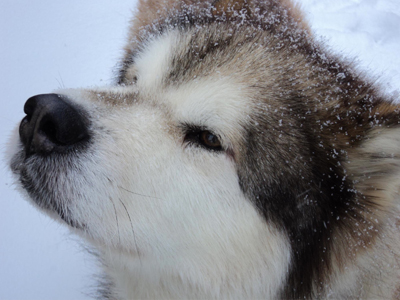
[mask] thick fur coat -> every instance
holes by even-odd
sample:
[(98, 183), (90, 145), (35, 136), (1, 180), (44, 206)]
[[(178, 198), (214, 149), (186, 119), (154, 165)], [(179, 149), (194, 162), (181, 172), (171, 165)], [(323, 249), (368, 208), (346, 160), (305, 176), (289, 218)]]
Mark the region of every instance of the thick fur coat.
[(25, 114), (15, 141), (11, 167), (22, 191), (35, 206), (67, 225), (91, 244), (104, 267), (105, 277), (100, 290), (102, 299), (396, 299), (400, 298), (399, 230), (400, 120), (399, 107), (350, 64), (333, 54), (315, 40), (298, 7), (288, 0), (140, 0), (115, 86), (95, 89), (63, 90), (30, 98), (25, 105)]

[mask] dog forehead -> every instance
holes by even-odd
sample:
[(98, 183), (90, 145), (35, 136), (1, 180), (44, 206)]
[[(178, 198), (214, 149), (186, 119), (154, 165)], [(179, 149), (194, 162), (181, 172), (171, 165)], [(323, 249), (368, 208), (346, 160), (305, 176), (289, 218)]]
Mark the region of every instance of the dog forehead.
[[(186, 54), (189, 51), (187, 45), (193, 42), (192, 35), (175, 31), (169, 31), (160, 36), (151, 38), (145, 43), (130, 70), (137, 78), (137, 88), (145, 98), (153, 100), (167, 108), (175, 122), (186, 123), (203, 126), (231, 136), (240, 129), (250, 113), (253, 105), (247, 89), (243, 82), (237, 74), (228, 72), (226, 68), (219, 69), (212, 65), (206, 66), (207, 63), (200, 60), (196, 62), (190, 61)], [(184, 75), (178, 80), (171, 79), (177, 71)]]
[(134, 63), (127, 69), (127, 77), (137, 77), (137, 85), (140, 90), (150, 93), (153, 91), (159, 90), (162, 86), (169, 71), (176, 52), (181, 43), (179, 33), (176, 31), (171, 31), (161, 35), (159, 35), (148, 38), (146, 42), (144, 42), (135, 58)]
[(230, 77), (210, 77), (202, 78), (184, 83), (176, 87), (172, 86), (166, 89), (163, 100), (170, 109), (174, 118), (181, 123), (186, 123), (203, 126), (218, 131), (227, 135), (232, 135), (242, 127), (250, 114), (253, 105), (246, 93), (245, 87), (243, 88)]

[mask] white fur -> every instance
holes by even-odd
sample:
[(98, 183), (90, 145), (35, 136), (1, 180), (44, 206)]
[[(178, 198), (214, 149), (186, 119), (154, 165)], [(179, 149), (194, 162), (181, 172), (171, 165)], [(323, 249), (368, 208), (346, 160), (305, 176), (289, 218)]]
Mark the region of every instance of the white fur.
[[(215, 153), (184, 143), (182, 134), (177, 128), (179, 124), (187, 122), (206, 126), (221, 135), (222, 143), (232, 149), (242, 138), (240, 120), (245, 121), (250, 108), (249, 103), (242, 100), (247, 96), (237, 83), (226, 77), (195, 79), (178, 87), (164, 89), (161, 83), (168, 59), (161, 59), (159, 49), (173, 44), (174, 36), (169, 34), (148, 44), (149, 52), (141, 57), (136, 68), (138, 76), (138, 88), (129, 87), (109, 89), (59, 91), (86, 109), (92, 117), (93, 146), (77, 162), (82, 170), (80, 174), (68, 173), (63, 188), (60, 192), (65, 198), (74, 198), (70, 207), (74, 220), (86, 224), (85, 232), (77, 231), (85, 238), (89, 239), (99, 250), (107, 272), (116, 283), (116, 292), (121, 299), (172, 298), (258, 298), (268, 295), (269, 299), (275, 299), (288, 270), (290, 258), (290, 246), (287, 236), (274, 226), (266, 223), (249, 200), (243, 194), (240, 188), (233, 158), (226, 153)], [(147, 90), (146, 93), (137, 94), (137, 90)], [(146, 65), (150, 68), (144, 71)]]
[(174, 51), (176, 51), (176, 46), (179, 42), (180, 37), (178, 31), (171, 31), (164, 34), (164, 35), (152, 38), (143, 45), (139, 55), (135, 62), (135, 65), (130, 68), (136, 71), (137, 81), (137, 86), (144, 91), (152, 91), (161, 85), (163, 79), (168, 71)]
[[(274, 227), (267, 224), (255, 209), (253, 204), (241, 193), (233, 160), (225, 153), (216, 154), (192, 146), (184, 145), (181, 139), (176, 140), (176, 135), (170, 133), (171, 115), (145, 103), (126, 107), (114, 107), (95, 121), (94, 127), (107, 128), (110, 132), (106, 134), (95, 131), (96, 146), (91, 154), (82, 160), (86, 176), (72, 176), (80, 179), (72, 181), (78, 191), (85, 190), (85, 195), (77, 195), (74, 204), (73, 214), (77, 221), (85, 222), (87, 229), (85, 235), (99, 248), (106, 263), (108, 272), (115, 279), (121, 299), (166, 298), (256, 298), (266, 294), (273, 298), (286, 274), (290, 258), (290, 247), (287, 237)], [(182, 110), (174, 110), (175, 103), (164, 101), (160, 107), (168, 106), (180, 120), (196, 122), (200, 120), (216, 128), (229, 127), (227, 122), (232, 116), (232, 111), (221, 112), (221, 119), (215, 121), (206, 118), (207, 110), (213, 111), (218, 110), (218, 101), (211, 98), (203, 102), (194, 99), (185, 105), (185, 95), (189, 100), (192, 95), (182, 91), (167, 94), (181, 103)], [(99, 109), (92, 114), (102, 114)], [(203, 90), (208, 90), (207, 85), (203, 85)]]
[[(135, 54), (135, 63), (126, 70), (125, 86), (76, 90), (57, 91), (85, 110), (90, 120), (90, 142), (85, 150), (72, 154), (29, 159), (31, 164), (43, 162), (43, 174), (34, 173), (38, 168), (25, 167), (28, 179), (46, 175), (46, 182), (53, 190), (52, 201), (58, 201), (72, 223), (84, 226), (73, 229), (97, 249), (107, 275), (113, 284), (111, 294), (117, 299), (275, 299), (280, 296), (289, 272), (293, 250), (286, 232), (262, 216), (240, 187), (237, 169), (244, 151), (245, 127), (251, 125), (250, 116), (254, 110), (254, 92), (259, 78), (255, 77), (246, 82), (243, 78), (252, 74), (252, 68), (258, 67), (258, 60), (246, 61), (246, 47), (233, 55), (236, 64), (224, 68), (210, 61), (198, 75), (168, 84), (168, 76), (173, 68), (174, 56), (184, 57), (190, 43), (189, 32), (165, 31), (161, 35), (149, 38)], [(382, 207), (392, 209), (383, 199), (398, 200), (399, 187), (398, 180), (400, 139), (397, 129), (381, 129), (370, 132), (370, 140), (348, 151), (348, 160), (345, 164), (346, 173), (359, 190), (382, 200)], [(388, 263), (395, 265), (398, 255), (383, 242), (384, 238), (394, 239), (394, 226), (388, 221), (376, 242), (377, 246), (348, 259), (345, 269), (333, 258), (332, 270), (326, 283), (327, 298), (338, 299), (379, 295), (391, 296), (398, 277), (397, 269), (381, 276), (381, 269)], [(210, 151), (185, 141), (184, 124), (194, 125), (216, 133), (225, 151)], [(63, 164), (59, 169), (48, 160), (59, 158)], [(23, 148), (17, 140), (11, 144), (12, 151)], [(375, 261), (381, 250), (391, 254)], [(260, 47), (253, 55), (263, 57), (264, 49)], [(263, 96), (274, 98), (275, 94), (267, 89)], [(388, 168), (393, 177), (381, 176)], [(243, 68), (247, 71), (237, 75), (235, 68)], [(378, 184), (376, 191), (369, 189), (373, 184)], [(62, 221), (54, 212), (48, 213)], [(373, 284), (382, 279), (382, 284)], [(362, 269), (364, 265), (374, 267)], [(371, 283), (371, 289), (365, 288)]]

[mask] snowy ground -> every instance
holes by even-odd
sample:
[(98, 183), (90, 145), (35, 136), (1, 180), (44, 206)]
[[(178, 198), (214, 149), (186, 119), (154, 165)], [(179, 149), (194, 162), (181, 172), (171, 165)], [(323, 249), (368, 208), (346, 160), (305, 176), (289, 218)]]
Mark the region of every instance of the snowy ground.
[[(0, 92), (0, 152), (5, 153), (5, 144), (12, 130), (23, 116), (22, 109), (25, 100), (32, 95), (49, 92), (60, 87), (77, 87), (109, 84), (113, 75), (112, 70), (121, 53), (131, 9), (136, 0), (120, 0), (116, 1), (92, 0), (46, 1), (0, 0)], [(12, 181), (7, 170), (6, 163), (0, 164), (0, 300), (90, 299), (88, 293), (95, 282), (91, 277), (97, 269), (91, 257), (84, 252), (75, 238), (70, 236), (67, 230), (39, 213), (29, 205), (13, 190)], [(323, 36), (335, 51), (360, 60), (361, 67), (374, 73), (389, 93), (400, 89), (400, 0), (299, 0), (318, 36)]]

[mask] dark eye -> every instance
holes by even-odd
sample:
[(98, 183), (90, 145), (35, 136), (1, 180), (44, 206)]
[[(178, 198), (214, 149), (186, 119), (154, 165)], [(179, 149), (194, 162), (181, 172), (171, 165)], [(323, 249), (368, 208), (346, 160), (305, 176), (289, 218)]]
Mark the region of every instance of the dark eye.
[(191, 144), (197, 145), (207, 149), (208, 150), (218, 151), (222, 151), (223, 149), (220, 141), (217, 135), (208, 130), (204, 130), (200, 128), (193, 127), (191, 126), (187, 131), (185, 138), (185, 141)]
[(213, 150), (222, 150), (222, 148), (221, 143), (216, 135), (208, 131), (201, 131), (199, 135), (200, 141), (204, 146)]

